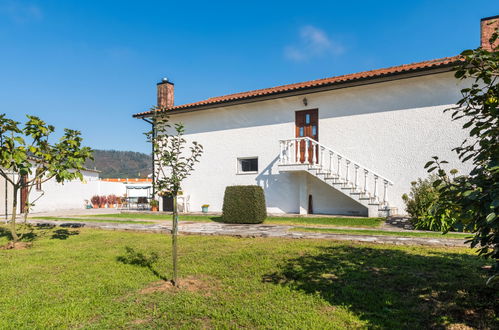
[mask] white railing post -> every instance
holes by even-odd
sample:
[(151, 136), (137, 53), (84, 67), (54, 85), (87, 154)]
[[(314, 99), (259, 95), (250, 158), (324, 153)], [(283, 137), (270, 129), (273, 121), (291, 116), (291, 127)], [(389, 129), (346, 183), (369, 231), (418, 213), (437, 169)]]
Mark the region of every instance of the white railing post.
[(367, 194), (368, 184), (367, 176), (368, 176), (369, 171), (365, 169), (364, 170), (364, 186), (363, 193), (366, 194)]
[(333, 160), (332, 161), (333, 156), (333, 152), (330, 151), (329, 154), (329, 173), (332, 174), (333, 168), (332, 164)]
[(300, 163), (301, 159), (300, 158), (300, 152), (301, 140), (295, 139), (294, 142), (295, 146), (294, 159), (294, 164), (296, 164)]
[(341, 161), (342, 157), (338, 155), (337, 156), (337, 177), (338, 181), (340, 179), (341, 171)]
[(323, 166), (323, 165), (324, 159), (323, 161), (324, 155), (324, 149), (326, 149), (322, 146), (319, 146), (320, 150), (319, 161), (319, 166), (322, 172)]
[(280, 145), (280, 149), (279, 160), (280, 164), (282, 164), (285, 162), (283, 161), (284, 155), (284, 141), (279, 141)]
[(358, 190), (358, 173), (359, 165), (355, 164), (354, 165), (355, 171), (354, 186), (355, 190)]
[(286, 158), (285, 156), (286, 164), (288, 164), (290, 163), (289, 150), (289, 144), (291, 143), (288, 141), (290, 140), (286, 141), (286, 148), (285, 146), (284, 150), (286, 153)]
[(305, 143), (305, 163), (308, 164), (309, 162), (309, 141), (305, 139), (304, 141)]
[(387, 199), (386, 200), (387, 196), (388, 181), (386, 180), (384, 180), (384, 184), (383, 199), (383, 205), (386, 205)]
[(316, 142), (314, 141), (312, 141), (312, 152), (313, 150), (312, 163), (313, 165), (317, 165), (318, 163), (317, 158), (318, 150), (318, 146)]
[(348, 160), (346, 160), (346, 168), (345, 179), (346, 183), (345, 181), (345, 186), (349, 186), (350, 185), (349, 182), (349, 166), (351, 162)]
[(374, 194), (373, 198), (376, 202), (378, 200), (378, 196), (377, 187), (378, 176), (376, 175), (374, 175), (374, 181), (373, 196)]

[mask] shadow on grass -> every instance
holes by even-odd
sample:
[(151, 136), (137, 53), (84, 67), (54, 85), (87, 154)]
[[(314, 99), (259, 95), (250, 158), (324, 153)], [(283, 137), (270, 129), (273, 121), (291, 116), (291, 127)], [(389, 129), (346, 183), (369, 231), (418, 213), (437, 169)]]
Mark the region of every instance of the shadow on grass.
[(154, 269), (153, 267), (159, 258), (158, 254), (152, 251), (148, 256), (142, 253), (137, 251), (130, 247), (125, 247), (125, 255), (116, 257), (117, 261), (126, 264), (134, 265), (146, 268), (150, 270), (155, 276), (167, 282), (167, 278)]
[(69, 238), (71, 236), (79, 235), (79, 231), (76, 230), (70, 231), (66, 229), (57, 229), (52, 232), (51, 239), (54, 239), (65, 240)]
[[(20, 224), (17, 230), (18, 235), (22, 237), (21, 238), (20, 241), (25, 242), (33, 242), (39, 235), (35, 232), (35, 228), (32, 225), (28, 224), (26, 225)], [(8, 239), (10, 242), (13, 238), (12, 233), (10, 229), (4, 227), (0, 227), (0, 238), (4, 237)]]
[[(71, 236), (78, 235), (80, 231), (70, 231), (67, 229), (59, 229), (53, 230), (56, 226), (52, 224), (46, 223), (41, 223), (33, 225), (29, 224), (27, 225), (20, 225), (19, 228), (18, 234), (23, 233), (22, 238), (19, 240), (22, 242), (32, 242), (36, 239), (44, 237), (51, 234), (50, 239), (56, 239), (63, 240), (67, 239)], [(10, 229), (4, 227), (0, 227), (0, 238), (4, 237), (11, 241), (13, 237)], [(23, 229), (22, 226), (26, 226)]]
[(308, 254), (286, 261), (277, 272), (265, 275), (262, 281), (287, 286), (299, 291), (314, 295), (319, 295), (333, 306), (344, 306), (367, 322), (371, 328), (444, 328), (452, 324), (466, 325), (476, 328), (497, 328), (499, 321), (499, 291), (485, 287), (486, 274), (480, 268), (484, 262), (475, 256), (453, 253), (433, 253), (428, 256), (407, 253), (401, 250), (383, 249), (374, 249), (367, 247), (339, 246), (319, 248), (318, 253)]
[(10, 230), (6, 228), (2, 227), (0, 227), (0, 238), (7, 238), (9, 241), (12, 240), (12, 235)]

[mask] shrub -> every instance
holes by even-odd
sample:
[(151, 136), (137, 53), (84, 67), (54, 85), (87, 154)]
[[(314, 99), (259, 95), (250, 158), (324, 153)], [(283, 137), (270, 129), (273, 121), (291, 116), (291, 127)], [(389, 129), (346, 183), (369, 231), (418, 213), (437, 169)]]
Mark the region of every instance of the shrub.
[(456, 220), (453, 216), (454, 212), (447, 204), (440, 200), (439, 187), (435, 183), (438, 179), (437, 175), (432, 175), (425, 179), (419, 179), (411, 183), (411, 189), (408, 195), (404, 194), (402, 197), (406, 205), (406, 212), (410, 215), (412, 223), (416, 229), (424, 230), (441, 231), (445, 232), (451, 230)]
[(228, 223), (262, 223), (265, 219), (267, 215), (264, 193), (262, 187), (254, 185), (247, 186), (230, 186), (226, 187), (224, 196), (222, 221)]

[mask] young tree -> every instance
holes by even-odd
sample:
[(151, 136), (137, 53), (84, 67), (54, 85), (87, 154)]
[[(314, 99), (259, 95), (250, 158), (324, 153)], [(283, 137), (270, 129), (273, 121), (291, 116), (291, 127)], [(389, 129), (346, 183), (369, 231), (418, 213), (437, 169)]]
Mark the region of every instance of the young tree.
[[(185, 131), (184, 127), (182, 123), (176, 123), (170, 126), (168, 116), (157, 117), (153, 116), (153, 130), (146, 133), (148, 140), (153, 146), (153, 155), (155, 175), (154, 185), (157, 193), (173, 197), (172, 234), (172, 251), (173, 271), (172, 284), (178, 287), (178, 258), (177, 254), (178, 218), (177, 195), (181, 188), (182, 181), (191, 174), (203, 151), (202, 145), (193, 141), (186, 151), (188, 144), (183, 136)], [(159, 108), (153, 108), (158, 113)], [(170, 134), (172, 128), (174, 133)]]
[[(445, 111), (453, 111), (452, 116), (453, 120), (466, 120), (462, 128), (468, 130), (470, 136), (460, 146), (453, 149), (463, 162), (472, 161), (473, 168), (469, 175), (459, 176), (452, 180), (442, 166), (447, 161), (441, 161), (436, 157), (425, 165), (429, 172), (437, 171), (439, 178), (433, 185), (439, 188), (441, 202), (447, 204), (447, 209), (455, 212), (458, 221), (455, 225), (463, 226), (467, 230), (475, 234), (469, 242), (472, 248), (478, 247), (479, 254), (495, 260), (494, 273), (489, 279), (487, 283), (499, 280), (499, 128), (499, 47), (491, 47), (492, 51), (480, 48), (462, 52), (463, 63), (454, 74), (456, 78), (462, 80), (472, 80), (471, 86), (462, 90), (462, 99), (458, 101), (457, 106)], [(497, 30), (489, 41), (491, 45), (495, 44), (498, 36)]]
[(16, 221), (19, 193), (23, 189), (27, 190), (25, 205), (21, 205), (25, 209), (24, 219), (25, 223), (30, 209), (34, 204), (28, 200), (32, 188), (54, 178), (59, 183), (70, 180), (78, 179), (83, 180), (81, 172), (86, 159), (92, 158), (91, 149), (82, 145), (81, 133), (75, 130), (65, 129), (64, 134), (57, 143), (51, 144), (48, 139), (55, 129), (53, 125), (48, 125), (38, 117), (27, 115), (27, 122), (21, 127), (19, 122), (7, 118), (5, 114), (0, 114), (0, 175), (13, 187), (13, 194), (11, 223), (11, 233), (14, 244), (22, 238), (22, 234), (18, 234)]

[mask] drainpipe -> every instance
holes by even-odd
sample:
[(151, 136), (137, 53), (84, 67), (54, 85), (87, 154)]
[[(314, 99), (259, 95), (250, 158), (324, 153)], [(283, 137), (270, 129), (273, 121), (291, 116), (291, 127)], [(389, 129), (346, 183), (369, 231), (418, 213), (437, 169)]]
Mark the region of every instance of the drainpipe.
[[(154, 182), (155, 184), (155, 164), (154, 159), (155, 161), (154, 149), (154, 145), (155, 144), (151, 143), (151, 147), (152, 167), (152, 190), (153, 188), (152, 194), (152, 198), (154, 199), (156, 194), (155, 187)], [(152, 137), (155, 137), (155, 127), (153, 122), (143, 117), (141, 119), (150, 124), (151, 124)]]

